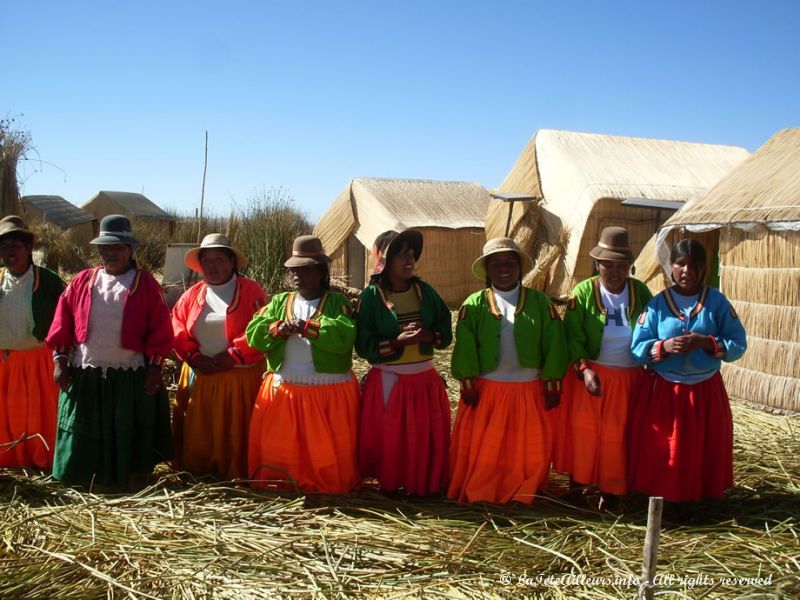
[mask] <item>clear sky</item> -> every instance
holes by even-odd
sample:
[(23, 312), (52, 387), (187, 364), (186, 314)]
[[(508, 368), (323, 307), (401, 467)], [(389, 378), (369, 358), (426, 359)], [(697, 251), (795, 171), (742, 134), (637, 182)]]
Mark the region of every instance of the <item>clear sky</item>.
[(353, 177), (394, 177), (476, 181), (489, 188), (498, 186), (535, 130), (548, 128), (739, 145), (753, 151), (779, 129), (800, 124), (800, 0), (540, 1), (280, 1), (81, 1), (0, 0), (0, 83), (0, 115), (16, 117), (16, 124), (30, 132), (35, 150), (20, 167), (23, 194), (60, 194), (79, 206), (100, 189), (142, 192), (161, 206), (191, 213), (199, 203), (205, 130), (210, 135), (206, 206), (222, 215), (263, 188), (283, 188), (315, 221)]

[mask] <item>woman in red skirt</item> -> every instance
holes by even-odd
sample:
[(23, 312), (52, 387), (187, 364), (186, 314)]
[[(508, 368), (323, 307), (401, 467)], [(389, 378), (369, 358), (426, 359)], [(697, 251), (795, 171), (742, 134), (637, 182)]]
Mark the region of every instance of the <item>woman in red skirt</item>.
[(392, 492), (402, 490), (413, 495), (427, 495), (441, 491), (447, 483), (450, 424), (450, 407), (444, 384), (433, 364), (433, 351), (447, 347), (452, 341), (451, 313), (434, 289), (413, 274), (424, 244), (422, 234), (411, 229), (381, 236), (382, 255), (370, 284), (360, 295), (355, 351), (373, 365), (365, 380), (359, 435), (359, 462), (363, 475), (376, 477), (383, 490)]
[(629, 479), (631, 489), (674, 502), (695, 501), (708, 497), (721, 497), (726, 489), (733, 486), (732, 450), (733, 446), (733, 428), (729, 400), (719, 371), (722, 361), (733, 361), (741, 357), (746, 348), (745, 330), (727, 298), (717, 290), (704, 285), (706, 251), (698, 241), (683, 239), (672, 248), (670, 259), (674, 285), (656, 296), (639, 318), (632, 340), (632, 350), (637, 363), (648, 366), (654, 374), (642, 388), (631, 417), (629, 457)]

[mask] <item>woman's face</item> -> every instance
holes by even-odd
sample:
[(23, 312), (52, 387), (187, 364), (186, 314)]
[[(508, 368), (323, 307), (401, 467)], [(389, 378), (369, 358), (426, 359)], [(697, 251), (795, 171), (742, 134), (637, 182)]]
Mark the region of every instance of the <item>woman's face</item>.
[(513, 289), (518, 284), (520, 277), (520, 259), (516, 252), (510, 251), (505, 251), (492, 254), (486, 258), (486, 271), (492, 285), (497, 289), (501, 291), (507, 291)]
[(626, 261), (597, 260), (599, 276), (603, 285), (608, 291), (616, 294), (621, 292), (625, 286), (627, 277), (631, 266), (630, 262)]
[(32, 249), (31, 245), (19, 239), (9, 236), (0, 240), (0, 259), (11, 274), (15, 276), (21, 276), (27, 271), (30, 265), (30, 254)]
[(297, 292), (304, 298), (308, 300), (312, 300), (321, 296), (323, 275), (322, 269), (316, 265), (309, 265), (298, 267), (290, 267), (289, 271), (291, 283)]
[(107, 273), (113, 275), (121, 275), (128, 271), (131, 266), (131, 259), (133, 252), (132, 246), (120, 243), (118, 244), (103, 244), (99, 246), (99, 253), (101, 262)]
[(412, 279), (416, 263), (413, 249), (405, 244), (398, 252), (394, 254), (388, 264), (389, 274), (391, 278), (400, 281), (406, 281)]
[(679, 257), (671, 264), (672, 273), (672, 277), (680, 291), (686, 294), (694, 294), (700, 286), (702, 274), (691, 257)]
[(235, 264), (235, 260), (226, 251), (216, 248), (208, 248), (201, 251), (199, 260), (203, 273), (204, 278), (209, 285), (220, 285), (228, 282), (234, 274)]

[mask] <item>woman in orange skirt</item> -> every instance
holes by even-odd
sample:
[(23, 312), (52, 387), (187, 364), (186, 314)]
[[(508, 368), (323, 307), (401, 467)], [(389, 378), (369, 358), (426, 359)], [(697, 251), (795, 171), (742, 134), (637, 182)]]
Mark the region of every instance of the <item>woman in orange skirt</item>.
[(247, 345), (245, 329), (256, 311), (266, 304), (266, 296), (260, 285), (239, 273), (247, 264), (247, 258), (231, 245), (227, 237), (218, 233), (206, 235), (199, 247), (191, 250), (185, 255), (185, 264), (193, 270), (203, 274), (204, 279), (185, 292), (177, 302), (172, 315), (176, 353), (183, 362), (173, 418), (173, 431), (176, 453), (175, 467), (199, 474), (209, 474), (225, 480), (247, 477), (247, 444), (251, 413), (261, 381), (264, 365), (263, 354)]
[(551, 458), (551, 431), (546, 412), (559, 404), (562, 378), (567, 364), (563, 325), (557, 312), (544, 294), (521, 285), (522, 274), (532, 269), (532, 261), (510, 238), (494, 238), (485, 244), (482, 255), (473, 263), (472, 270), (476, 277), (487, 282), (487, 287), (466, 299), (459, 312), (451, 369), (454, 376), (460, 380), (461, 394), (451, 445), (450, 460), (451, 480), (447, 496), (460, 502), (484, 502), (500, 504), (515, 502), (531, 504), (540, 488), (546, 483)]
[(31, 467), (47, 471), (52, 465), (56, 433), (58, 388), (52, 377), (54, 366), (51, 352), (44, 343), (64, 284), (54, 272), (33, 264), (32, 255), (34, 235), (19, 217), (11, 215), (0, 220), (0, 259), (4, 265), (0, 270), (0, 467)]
[(383, 491), (423, 496), (443, 492), (448, 480), (448, 454), (450, 427), (450, 407), (444, 384), (433, 364), (434, 351), (449, 346), (452, 335), (451, 313), (437, 292), (414, 274), (423, 246), (423, 234), (413, 230), (383, 233), (378, 239), (380, 258), (370, 284), (360, 295), (356, 351), (372, 365), (365, 379), (363, 407), (360, 420), (359, 461), (364, 475), (376, 477)]
[(344, 295), (330, 291), (328, 261), (319, 239), (313, 236), (301, 236), (294, 241), (292, 255), (286, 262), (295, 291), (277, 294), (266, 307), (256, 314), (247, 328), (247, 338), (250, 346), (266, 352), (269, 372), (258, 393), (250, 426), (248, 457), (252, 486), (260, 488), (274, 486), (280, 489), (291, 489), (290, 481), (304, 492), (347, 494), (361, 482), (356, 459), (357, 424), (360, 398), (357, 382), (351, 370), (355, 327), (349, 301)]
[(576, 376), (566, 376), (564, 394), (568, 417), (564, 429), (555, 433), (557, 440), (563, 440), (562, 451), (555, 454), (554, 469), (571, 474), (573, 486), (593, 486), (601, 491), (600, 508), (607, 507), (617, 496), (626, 493), (626, 464), (627, 458), (626, 433), (629, 405), (643, 377), (643, 370), (635, 363), (630, 347), (633, 326), (652, 295), (643, 283), (629, 276), (633, 255), (628, 242), (628, 231), (620, 227), (608, 227), (601, 232), (599, 244), (588, 253), (594, 259), (598, 275), (581, 282), (573, 290), (564, 319), (569, 355)]

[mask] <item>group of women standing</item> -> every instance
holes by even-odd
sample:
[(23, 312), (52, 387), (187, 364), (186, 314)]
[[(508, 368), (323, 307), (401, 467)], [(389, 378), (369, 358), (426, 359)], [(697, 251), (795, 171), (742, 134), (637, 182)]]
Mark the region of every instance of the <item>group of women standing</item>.
[[(349, 493), (366, 477), (375, 477), (383, 490), (424, 496), (443, 492), (457, 502), (530, 503), (547, 484), (550, 468), (570, 474), (574, 486), (598, 488), (607, 498), (635, 490), (677, 501), (720, 496), (732, 483), (732, 423), (728, 400), (719, 373), (720, 360), (735, 360), (745, 351), (745, 331), (723, 294), (703, 284), (706, 255), (699, 243), (684, 239), (673, 248), (671, 260), (675, 285), (655, 297), (629, 274), (633, 257), (624, 228), (606, 228), (592, 253), (599, 274), (576, 286), (563, 317), (545, 295), (520, 283), (533, 262), (510, 238), (489, 239), (471, 270), (486, 286), (466, 299), (458, 313), (451, 369), (461, 388), (454, 429), (445, 384), (433, 364), (433, 354), (452, 343), (451, 313), (434, 289), (415, 275), (424, 240), (419, 231), (384, 232), (373, 247), (376, 268), (354, 311), (346, 297), (330, 289), (329, 259), (316, 236), (299, 237), (286, 264), (293, 290), (269, 298), (257, 283), (241, 274), (248, 261), (222, 234), (210, 234), (184, 260), (205, 278), (184, 293), (170, 314), (157, 282), (134, 261), (136, 241), (127, 218), (115, 215), (102, 219), (98, 246), (102, 266), (79, 273), (65, 289), (56, 274), (31, 264), (33, 235), (17, 217), (0, 220), (0, 320), (15, 326), (0, 330), (0, 445), (0, 464), (52, 468), (55, 477), (68, 482), (139, 486), (158, 462), (174, 459), (177, 468), (225, 479), (250, 479), (253, 486), (293, 487), (305, 492)], [(160, 368), (172, 349), (183, 363), (172, 419)], [(372, 365), (360, 386), (352, 371), (352, 349)]]

